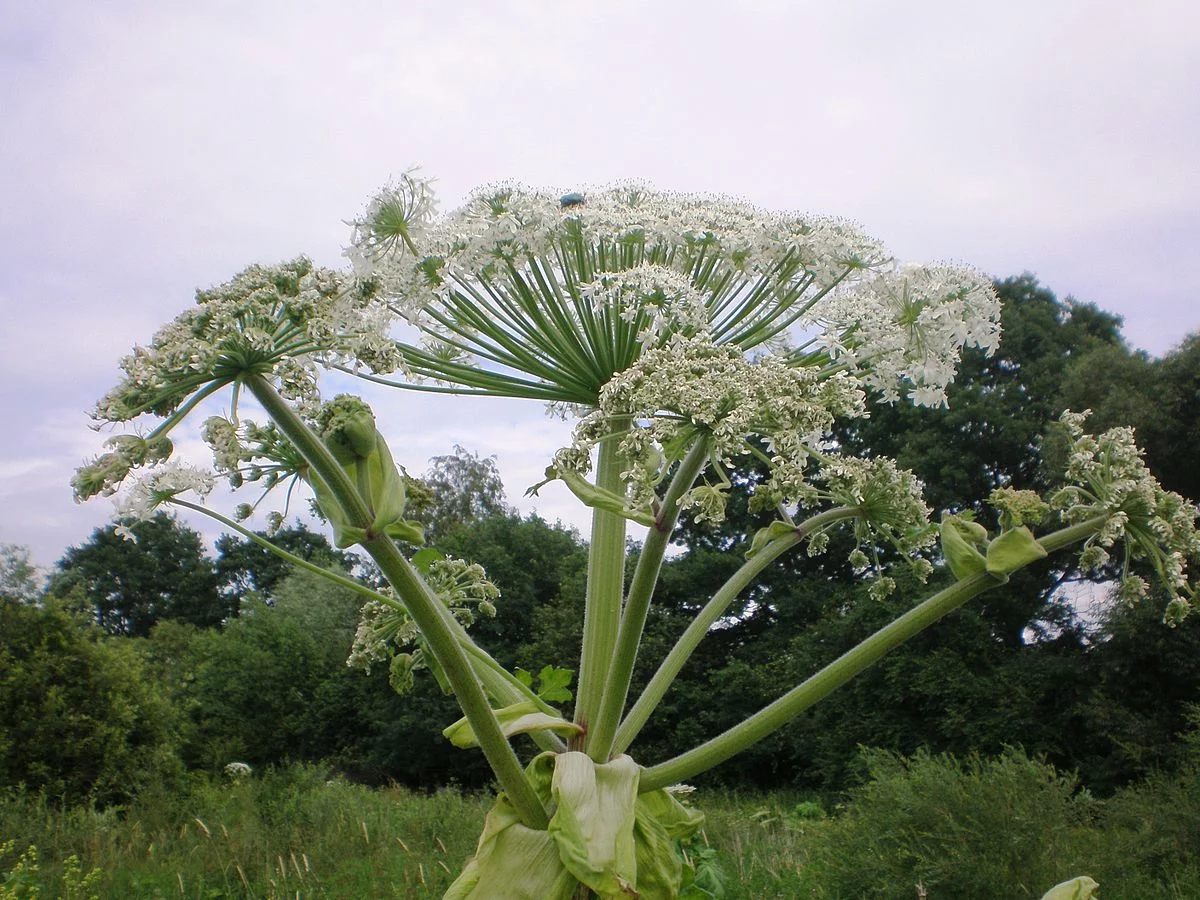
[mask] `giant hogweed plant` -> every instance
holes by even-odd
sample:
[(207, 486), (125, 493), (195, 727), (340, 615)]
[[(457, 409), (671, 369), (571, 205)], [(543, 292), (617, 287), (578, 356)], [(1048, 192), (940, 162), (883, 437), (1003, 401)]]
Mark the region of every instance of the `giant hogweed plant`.
[[(675, 897), (687, 892), (691, 872), (681, 848), (702, 823), (671, 787), (720, 763), (779, 728), (904, 641), (1026, 565), (1069, 547), (1081, 548), (1086, 566), (1125, 563), (1124, 593), (1134, 598), (1148, 587), (1137, 572), (1154, 572), (1173, 594), (1168, 616), (1178, 620), (1191, 608), (1185, 562), (1199, 550), (1194, 507), (1156, 485), (1126, 428), (1089, 436), (1083, 415), (1064, 415), (1071, 446), (1065, 486), (1050, 497), (1000, 488), (989, 500), (997, 513), (994, 529), (964, 516), (931, 524), (918, 479), (888, 459), (845, 456), (831, 436), (837, 422), (867, 415), (871, 402), (943, 405), (963, 347), (995, 348), (1000, 334), (1000, 307), (987, 278), (965, 268), (897, 264), (881, 245), (844, 221), (772, 213), (723, 198), (670, 194), (629, 186), (561, 196), (507, 185), (480, 190), (457, 212), (439, 217), (428, 182), (409, 172), (379, 193), (352, 224), (349, 270), (327, 271), (304, 259), (247, 269), (225, 285), (198, 292), (196, 304), (122, 361), (125, 377), (94, 410), (99, 424), (136, 423), (73, 479), (77, 498), (116, 493), (120, 517), (147, 515), (164, 504), (206, 513), (254, 540), (265, 540), (198, 503), (221, 475), (237, 486), (308, 488), (342, 548), (357, 545), (374, 559), (390, 586), (379, 592), (339, 579), (367, 597), (352, 660), (388, 663), (401, 690), (419, 667), (428, 667), (460, 703), (464, 718), (445, 729), (454, 745), (481, 748), (501, 787), (474, 856), (447, 894), (451, 898)], [(324, 369), (407, 390), (534, 399), (575, 422), (572, 441), (549, 460), (546, 478), (562, 482), (592, 513), (581, 661), (571, 717), (553, 705), (569, 697), (552, 669), (536, 687), (526, 673), (506, 672), (466, 631), (474, 615), (493, 613), (496, 592), (480, 569), (423, 549), (420, 525), (406, 519), (406, 480), (389, 446), (365, 401), (347, 394), (323, 400), (317, 383)], [(635, 762), (638, 735), (700, 641), (763, 570), (788, 552), (823, 553), (834, 530), (848, 530), (858, 543), (851, 560), (877, 597), (892, 589), (888, 568), (908, 565), (924, 578), (940, 560), (957, 579), (733, 728), (671, 759), (645, 767)], [(703, 606), (638, 697), (629, 697), (632, 674), (663, 559), (682, 511), (712, 522), (722, 518), (733, 467), (750, 456), (768, 465), (751, 501), (777, 518), (748, 539), (744, 563)], [(228, 402), (201, 429), (215, 456), (212, 471), (172, 461), (171, 432), (218, 393)], [(629, 530), (645, 533), (632, 575), (625, 579)], [(511, 740), (528, 734), (540, 752), (522, 761)], [(247, 393), (268, 418), (256, 423), (238, 409)]]

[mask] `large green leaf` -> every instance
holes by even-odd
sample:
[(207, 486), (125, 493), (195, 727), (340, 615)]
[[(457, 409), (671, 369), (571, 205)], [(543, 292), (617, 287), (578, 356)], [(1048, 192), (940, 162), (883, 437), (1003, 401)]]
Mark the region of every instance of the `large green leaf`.
[(444, 900), (570, 900), (578, 882), (560, 860), (557, 844), (548, 832), (535, 830), (522, 825), (512, 805), (502, 793), (489, 813), (474, 857), (444, 895)]
[[(558, 716), (553, 716), (541, 711), (533, 701), (523, 701), (494, 711), (502, 731), (506, 737), (542, 730), (549, 730), (563, 736), (569, 736), (580, 732), (580, 727)], [(478, 742), (468, 721), (465, 716), (443, 730), (443, 734), (457, 747), (466, 748), (478, 746)]]
[(620, 756), (606, 764), (597, 764), (583, 752), (566, 752), (555, 757), (551, 792), (556, 808), (549, 824), (549, 832), (557, 843), (563, 864), (580, 881), (604, 898), (637, 897), (637, 862), (634, 837), (635, 807), (640, 767), (627, 756)]
[(642, 900), (672, 900), (680, 895), (683, 876), (683, 860), (677, 846), (678, 841), (687, 839), (697, 832), (703, 823), (703, 814), (685, 807), (664, 789), (640, 794), (636, 801), (634, 834), (636, 849), (638, 897)]

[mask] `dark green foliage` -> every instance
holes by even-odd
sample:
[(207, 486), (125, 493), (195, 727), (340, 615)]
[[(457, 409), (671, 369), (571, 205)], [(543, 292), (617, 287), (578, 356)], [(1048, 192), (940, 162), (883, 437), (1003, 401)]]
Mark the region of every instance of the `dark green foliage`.
[(64, 598), (77, 591), (99, 626), (112, 634), (145, 637), (160, 620), (172, 620), (202, 627), (217, 626), (237, 613), (236, 598), (222, 597), (217, 588), (217, 580), (197, 533), (161, 512), (152, 519), (131, 523), (130, 528), (137, 541), (125, 540), (111, 525), (95, 529), (87, 543), (70, 548), (58, 563), (49, 591)]
[(1190, 749), (1179, 737), (1187, 731), (1195, 703), (1200, 702), (1200, 617), (1192, 616), (1173, 629), (1161, 624), (1167, 600), (1157, 594), (1134, 605), (1116, 604), (1110, 609), (1085, 664), (1093, 687), (1080, 712), (1088, 755), (1078, 763), (1094, 789), (1105, 792), (1158, 772), (1175, 772), (1187, 763)]
[(1093, 353), (1075, 362), (1068, 371), (1062, 389), (1061, 398), (1064, 405), (1077, 409), (1093, 409), (1092, 422), (1100, 428), (1128, 425), (1135, 427), (1139, 444), (1145, 451), (1147, 464), (1167, 489), (1176, 491), (1194, 500), (1200, 499), (1200, 469), (1194, 464), (1195, 449), (1200, 443), (1200, 334), (1192, 334), (1161, 359), (1152, 359), (1141, 353), (1129, 354), (1115, 348)]
[(1038, 897), (1051, 886), (1085, 872), (1074, 870), (1070, 852), (1073, 828), (1085, 822), (1090, 812), (1090, 802), (1076, 798), (1074, 780), (1016, 750), (990, 760), (975, 756), (962, 760), (922, 752), (908, 759), (878, 750), (863, 755), (869, 781), (854, 791), (844, 812), (816, 833), (808, 851), (805, 869), (816, 897), (909, 900), (923, 888), (932, 897), (1010, 900), (1014, 897)]
[(483, 565), (490, 579), (501, 591), (495, 618), (479, 617), (471, 627), (471, 632), (477, 641), (506, 666), (518, 665), (537, 672), (546, 663), (575, 668), (575, 664), (556, 658), (564, 651), (578, 653), (578, 639), (562, 648), (554, 639), (555, 659), (538, 659), (537, 652), (525, 649), (532, 644), (543, 644), (543, 637), (533, 623), (537, 610), (565, 602), (561, 593), (575, 583), (581, 587), (587, 559), (586, 549), (575, 532), (548, 523), (534, 515), (524, 518), (508, 513), (492, 515), (468, 525), (461, 525), (440, 534), (436, 547), (447, 554)]
[[(273, 599), (279, 583), (295, 571), (293, 564), (283, 559), (251, 540), (231, 535), (222, 535), (216, 542), (217, 555), (215, 570), (222, 595), (235, 603), (253, 594), (263, 600)], [(303, 523), (298, 522), (292, 526), (279, 529), (272, 533), (259, 532), (260, 536), (265, 537), (285, 551), (320, 566), (349, 571), (357, 561), (354, 555), (335, 550), (324, 535), (309, 530)]]
[(103, 803), (124, 801), (147, 783), (176, 773), (175, 740), (176, 713), (156, 688), (133, 642), (107, 638), (100, 630), (53, 604), (38, 607), (0, 599), (0, 785), (25, 787), (71, 803), (89, 799)]
[(164, 682), (187, 717), (185, 756), (190, 764), (215, 771), (234, 760), (260, 765), (289, 760), (317, 760), (333, 749), (323, 744), (318, 724), (325, 682), (343, 674), (357, 615), (358, 596), (309, 573), (299, 572), (277, 585), (276, 605), (253, 602), (242, 615), (220, 631), (187, 629), (167, 623), (156, 628), (151, 640), (151, 655)]

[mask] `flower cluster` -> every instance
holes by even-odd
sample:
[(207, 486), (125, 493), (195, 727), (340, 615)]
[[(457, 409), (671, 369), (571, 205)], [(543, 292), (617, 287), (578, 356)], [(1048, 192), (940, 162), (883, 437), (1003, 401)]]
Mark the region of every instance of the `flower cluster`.
[(990, 354), (998, 347), (1000, 303), (988, 278), (972, 270), (946, 266), (908, 266), (873, 272), (862, 280), (842, 286), (820, 313), (825, 328), (822, 340), (832, 357), (846, 363), (889, 402), (899, 399), (902, 389), (915, 405), (946, 406), (946, 389), (955, 376), (960, 348), (978, 346)]
[(414, 169), (403, 173), (397, 182), (387, 185), (371, 200), (362, 216), (349, 222), (352, 228), (351, 246), (345, 252), (357, 274), (369, 276), (378, 260), (418, 252), (415, 240), (423, 237), (423, 230), (435, 216), (437, 205), (431, 181), (419, 177)]
[[(433, 658), (426, 650), (417, 625), (399, 603), (370, 600), (363, 606), (347, 665), (368, 672), (374, 664), (389, 662), (391, 684), (401, 694), (411, 689), (413, 674), (416, 670), (430, 666)], [(442, 558), (433, 551), (420, 551), (415, 560), (430, 588), (465, 628), (475, 621), (476, 612), (491, 618), (496, 615), (495, 601), (500, 597), (499, 589), (488, 579), (482, 566), (453, 558)], [(389, 587), (384, 595), (391, 598)]]
[(242, 418), (236, 423), (223, 416), (210, 416), (203, 424), (200, 435), (213, 451), (213, 461), (216, 472), (228, 479), (231, 487), (237, 489), (247, 482), (261, 482), (268, 492), (278, 483), (307, 472), (308, 463), (290, 442), (282, 435), (274, 424), (260, 425), (252, 420)]
[[(181, 493), (192, 491), (202, 498), (212, 491), (214, 480), (211, 472), (182, 462), (172, 460), (149, 469), (122, 493), (115, 502), (117, 517), (122, 520), (143, 520), (151, 518), (159, 507)], [(127, 526), (120, 532), (127, 536)]]
[(105, 442), (110, 450), (76, 471), (71, 480), (71, 484), (76, 501), (80, 502), (97, 495), (112, 496), (132, 469), (161, 462), (169, 458), (173, 448), (171, 441), (164, 437), (148, 439), (135, 435), (117, 435)]
[[(779, 465), (801, 470), (809, 450), (822, 445), (836, 417), (862, 415), (864, 396), (852, 379), (839, 375), (824, 378), (816, 367), (795, 367), (773, 354), (750, 361), (735, 347), (713, 343), (707, 336), (688, 338), (677, 336), (665, 346), (648, 350), (630, 367), (609, 381), (600, 392), (598, 407), (577, 424), (572, 447), (556, 455), (556, 467), (586, 474), (592, 448), (612, 432), (613, 423), (625, 423), (621, 443), (622, 456), (631, 464), (622, 474), (633, 508), (652, 503), (655, 488), (667, 464), (678, 459), (696, 439), (706, 441), (715, 460), (724, 464), (750, 451), (749, 439), (763, 438)], [(691, 488), (682, 499), (683, 507), (697, 509), (696, 517), (717, 520), (723, 517), (725, 492), (709, 484)]]
[(380, 305), (371, 303), (370, 290), (331, 270), (317, 268), (307, 259), (301, 258), (272, 267), (252, 266), (224, 285), (196, 292), (196, 305), (157, 332), (149, 347), (138, 347), (120, 363), (127, 377), (98, 403), (93, 418), (107, 422), (127, 421), (147, 412), (167, 417), (199, 389), (214, 383), (229, 383), (246, 374), (256, 373), (274, 377), (285, 397), (306, 402), (316, 398), (315, 361), (348, 361), (377, 370), (393, 371), (399, 362), (396, 350), (388, 334), (391, 318)]
[(1066, 411), (1060, 419), (1071, 440), (1066, 472), (1067, 485), (1050, 499), (1069, 524), (1104, 515), (1106, 521), (1097, 535), (1085, 547), (1083, 558), (1086, 566), (1097, 568), (1108, 562), (1108, 549), (1121, 541), (1124, 546), (1124, 582), (1121, 595), (1134, 600), (1148, 589), (1145, 580), (1127, 571), (1131, 561), (1146, 560), (1173, 596), (1167, 617), (1175, 622), (1188, 612), (1193, 591), (1186, 576), (1187, 560), (1200, 557), (1200, 535), (1196, 527), (1198, 509), (1177, 493), (1164, 490), (1146, 467), (1130, 427), (1113, 428), (1095, 437), (1083, 431), (1088, 413)]
[[(987, 281), (974, 272), (943, 266), (897, 268), (881, 245), (846, 222), (769, 212), (727, 198), (665, 193), (629, 185), (561, 196), (507, 184), (483, 189), (454, 214), (431, 221), (426, 186), (406, 184), (399, 199), (386, 190), (353, 225), (351, 257), (370, 261), (370, 278), (392, 309), (422, 329), (423, 345), (402, 347), (409, 376), (443, 382), (451, 389), (536, 398), (558, 405), (594, 407), (605, 384), (673, 336), (700, 337), (744, 351), (780, 347), (799, 337), (809, 350), (790, 355), (795, 363), (830, 357), (893, 400), (903, 388), (916, 403), (941, 404), (963, 346), (996, 346), (999, 305)], [(378, 210), (392, 207), (404, 225), (385, 229)]]
[[(859, 574), (876, 572), (868, 591), (874, 599), (884, 599), (895, 590), (895, 580), (883, 574), (878, 552), (879, 545), (891, 545), (920, 581), (925, 581), (933, 570), (932, 563), (921, 554), (936, 543), (938, 533), (929, 523), (930, 510), (923, 498), (924, 485), (911, 471), (900, 469), (892, 459), (847, 457), (839, 454), (821, 454), (815, 470), (802, 481), (786, 482), (778, 467), (766, 482), (758, 486), (751, 500), (752, 508), (768, 508), (796, 502), (803, 509), (822, 505), (851, 512), (856, 545), (848, 560)], [(836, 520), (816, 529), (809, 537), (809, 556), (823, 553), (829, 544), (829, 532), (840, 523)]]

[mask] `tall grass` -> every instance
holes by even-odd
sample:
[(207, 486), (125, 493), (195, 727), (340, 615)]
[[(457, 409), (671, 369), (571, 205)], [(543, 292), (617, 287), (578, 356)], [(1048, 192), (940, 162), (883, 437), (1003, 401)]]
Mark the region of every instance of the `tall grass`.
[[(818, 804), (790, 794), (701, 793), (694, 801), (707, 815), (705, 831), (687, 847), (710, 897), (791, 900), (798, 898), (926, 898), (932, 900), (1039, 898), (1053, 883), (1086, 873), (1101, 881), (1103, 900), (1196, 900), (1200, 895), (1200, 775), (1154, 779), (1101, 802), (1076, 792), (1073, 780), (1013, 750), (997, 759), (868, 755), (872, 778), (828, 816)], [(440, 898), (473, 849), (491, 798), (448, 790), (422, 794), (399, 788), (373, 790), (345, 782), (314, 766), (269, 770), (237, 781), (215, 781), (197, 776), (182, 788), (145, 791), (125, 808), (71, 808), (14, 789), (0, 799), (0, 900), (187, 898), (294, 898)]]
[[(319, 768), (294, 766), (226, 785), (198, 779), (182, 795), (149, 791), (124, 809), (60, 809), (43, 798), (14, 794), (0, 804), (0, 838), (14, 841), (17, 853), (34, 844), (40, 853), (43, 896), (51, 896), (63, 869), (60, 861), (77, 854), (85, 870), (100, 870), (97, 892), (101, 898), (338, 898), (440, 897), (473, 851), (489, 801), (450, 790), (421, 795), (397, 788), (377, 791), (329, 778)], [(0, 860), (0, 873), (9, 869), (13, 860)]]

